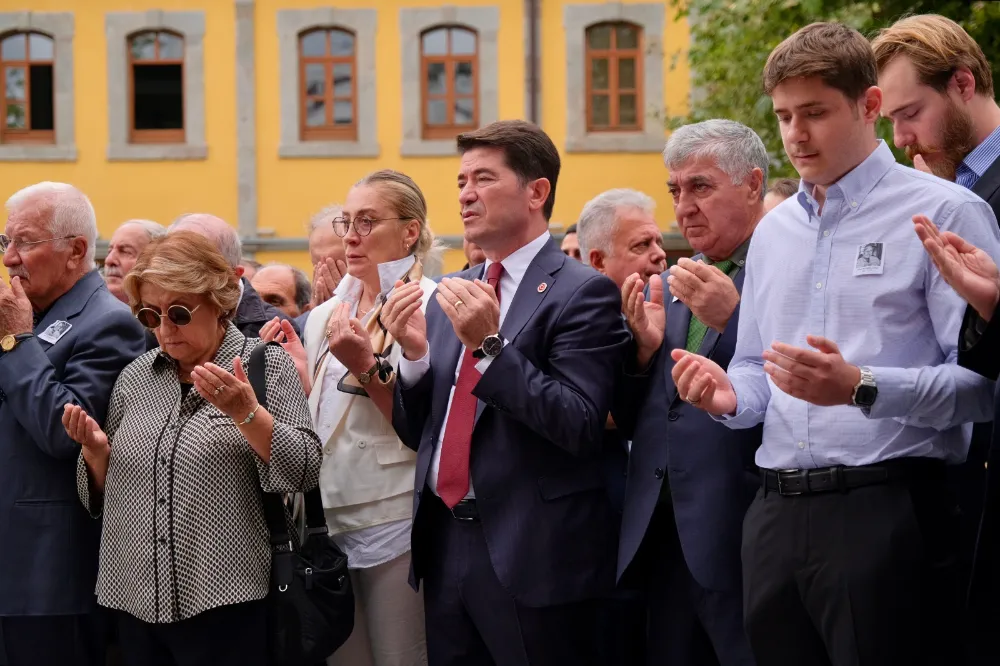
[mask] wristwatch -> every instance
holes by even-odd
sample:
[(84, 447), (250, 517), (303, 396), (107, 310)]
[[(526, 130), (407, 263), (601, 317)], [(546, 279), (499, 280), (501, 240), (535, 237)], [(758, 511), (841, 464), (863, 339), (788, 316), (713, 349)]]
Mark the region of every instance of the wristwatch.
[(5, 353), (11, 351), (21, 342), (34, 336), (30, 333), (23, 333), (25, 334), (10, 335), (6, 335), (0, 338), (0, 351)]
[(488, 357), (493, 358), (500, 354), (504, 345), (504, 338), (498, 333), (486, 337), (483, 341), (479, 349), (474, 350), (472, 354), (475, 359), (482, 359)]
[(357, 378), (359, 382), (362, 386), (367, 385), (377, 373), (380, 367), (380, 363), (376, 360), (374, 364), (370, 369), (365, 372), (360, 374)]
[(878, 392), (875, 376), (868, 367), (860, 366), (860, 379), (857, 385), (855, 385), (852, 396), (852, 404), (866, 411), (870, 409), (876, 400)]

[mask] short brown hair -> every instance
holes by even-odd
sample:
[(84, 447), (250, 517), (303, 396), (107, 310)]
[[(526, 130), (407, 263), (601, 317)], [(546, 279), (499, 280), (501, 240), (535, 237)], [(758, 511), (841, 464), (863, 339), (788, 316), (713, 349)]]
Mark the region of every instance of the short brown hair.
[(891, 26), (880, 31), (872, 43), (879, 73), (897, 56), (906, 56), (912, 61), (922, 83), (933, 88), (940, 93), (944, 92), (952, 76), (958, 67), (967, 67), (971, 72), (975, 81), (977, 94), (992, 98), (994, 93), (991, 67), (978, 43), (958, 23), (939, 15), (918, 15), (902, 19)]
[(210, 301), (220, 312), (224, 320), (232, 319), (240, 299), (239, 279), (234, 270), (212, 242), (198, 233), (181, 230), (152, 241), (142, 252), (133, 268), (125, 278), (123, 286), (134, 315), (141, 308), (140, 289), (143, 284), (151, 284), (168, 291), (196, 295), (208, 295)]
[(548, 135), (536, 125), (522, 120), (507, 120), (492, 123), (479, 129), (461, 134), (457, 138), (458, 150), (463, 153), (478, 147), (490, 147), (499, 148), (504, 153), (506, 164), (518, 177), (520, 182), (524, 183), (546, 177), (552, 188), (542, 210), (546, 220), (550, 219), (554, 205), (557, 181), (561, 164), (558, 151)]
[(789, 79), (799, 77), (818, 77), (827, 85), (843, 93), (848, 99), (857, 100), (870, 88), (877, 85), (877, 71), (871, 44), (856, 30), (840, 23), (814, 23), (802, 28), (780, 43), (769, 55), (763, 73), (763, 87), (766, 94), (770, 96), (778, 85)]
[(773, 193), (784, 198), (788, 198), (796, 194), (799, 188), (799, 181), (792, 178), (780, 178), (773, 181), (767, 191), (769, 193)]

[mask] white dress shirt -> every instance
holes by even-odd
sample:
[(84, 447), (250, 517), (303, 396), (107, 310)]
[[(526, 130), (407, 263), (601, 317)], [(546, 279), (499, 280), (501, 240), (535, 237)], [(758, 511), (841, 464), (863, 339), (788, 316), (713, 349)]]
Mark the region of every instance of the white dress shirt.
[[(331, 534), (334, 541), (345, 551), (351, 570), (374, 567), (395, 559), (410, 550), (411, 518), (373, 525), (361, 529)], [(323, 444), (330, 440), (339, 422), (332, 417), (336, 409), (335, 402), (344, 399), (344, 394), (337, 390), (338, 383), (347, 372), (347, 368), (331, 353), (318, 388), (321, 392), (316, 424), (316, 433)], [(397, 280), (405, 277), (413, 266), (414, 259), (412, 255), (400, 260), (378, 264), (381, 292), (387, 298)], [(362, 281), (348, 275), (339, 284), (333, 296), (351, 305), (350, 317), (355, 317), (364, 285)], [(366, 326), (371, 316), (370, 310), (361, 322)], [(334, 524), (335, 516), (327, 513), (328, 524)]]
[[(529, 266), (538, 253), (551, 237), (548, 230), (534, 240), (521, 247), (502, 261), (504, 269), (500, 279), (500, 314), (499, 323), (501, 327), (519, 286)], [(442, 442), (444, 437), (457, 380), (466, 349), (463, 345), (454, 370), (454, 377), (447, 408), (432, 459), (426, 483), (432, 491), (437, 495), (437, 482), (441, 456)], [(400, 361), (399, 372), (399, 380), (406, 386), (412, 386), (420, 380), (430, 367), (429, 348), (428, 353), (416, 361), (409, 361), (403, 356)], [(477, 362), (476, 368), (482, 375), (493, 361), (492, 357), (485, 357)], [(475, 497), (471, 476), (467, 500)], [(486, 275), (492, 261), (487, 260), (483, 267), (482, 276)]]

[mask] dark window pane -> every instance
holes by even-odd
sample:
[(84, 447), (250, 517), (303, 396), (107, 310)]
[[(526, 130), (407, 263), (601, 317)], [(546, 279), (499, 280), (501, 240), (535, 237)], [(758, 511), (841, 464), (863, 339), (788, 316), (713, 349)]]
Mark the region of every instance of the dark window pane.
[(30, 60), (35, 62), (42, 61), (51, 61), (53, 58), (53, 40), (47, 36), (36, 33), (29, 34), (29, 42)]
[(338, 30), (331, 31), (331, 55), (336, 56), (348, 56), (354, 53), (354, 36), (346, 31)]
[(26, 37), (23, 33), (8, 36), (3, 41), (0, 50), (3, 60), (23, 60), (26, 56)]
[(609, 61), (605, 58), (593, 58), (591, 62), (591, 86), (593, 90), (607, 90), (609, 87)]
[(457, 62), (455, 65), (455, 94), (474, 94), (473, 73), (473, 66), (471, 62)]
[(24, 103), (8, 103), (6, 109), (7, 109), (5, 126), (9, 129), (26, 129), (26, 120)]
[(451, 41), (451, 53), (455, 55), (468, 55), (476, 53), (476, 34), (471, 31), (459, 28), (455, 28), (451, 30), (452, 43)]
[(8, 67), (5, 71), (5, 99), (25, 101), (25, 69), (22, 67)]
[(455, 125), (472, 125), (474, 118), (474, 100), (471, 98), (460, 98), (455, 100), (454, 117), (454, 121)]
[(323, 99), (308, 99), (306, 105), (306, 125), (310, 127), (318, 127), (326, 124), (326, 120), (325, 103)]
[(621, 89), (636, 89), (636, 64), (634, 58), (621, 58), (618, 62), (618, 87)]
[(443, 125), (447, 124), (447, 102), (443, 99), (435, 99), (427, 101), (427, 125)]
[(606, 25), (591, 27), (587, 31), (588, 43), (591, 49), (606, 49), (610, 48), (611, 38), (611, 27)]
[(150, 130), (183, 129), (183, 111), (182, 66), (178, 65), (133, 65), (134, 125), (135, 130)]
[(447, 85), (445, 63), (433, 62), (427, 64), (427, 92), (431, 95), (442, 95), (447, 93)]
[(422, 52), (426, 55), (442, 55), (447, 54), (447, 29), (443, 28), (439, 28), (424, 33), (422, 37)]
[(335, 64), (333, 68), (333, 76), (334, 96), (339, 97), (350, 97), (352, 94), (352, 65), (348, 64)]
[(31, 99), (30, 110), (31, 114), (30, 127), (34, 130), (54, 130), (54, 124), (53, 65), (31, 65), (30, 70), (30, 93)]
[(638, 44), (638, 31), (634, 26), (626, 25), (619, 25), (616, 29), (616, 47), (619, 49), (628, 49), (637, 48)]
[(325, 93), (325, 87), (326, 69), (325, 65), (317, 63), (306, 64), (305, 71), (305, 86), (306, 94), (312, 96), (323, 96)]
[(607, 127), (610, 123), (609, 97), (605, 95), (591, 95), (591, 125), (599, 127)]
[(637, 100), (635, 94), (622, 94), (619, 98), (619, 124), (623, 126), (635, 126), (637, 123)]
[(183, 58), (183, 40), (177, 36), (164, 32), (158, 33), (159, 47), (159, 58), (162, 60), (179, 60)]
[(349, 100), (338, 100), (334, 102), (334, 123), (339, 125), (342, 124), (351, 124), (353, 121), (353, 103)]
[(327, 31), (314, 31), (303, 35), (300, 39), (301, 50), (303, 56), (310, 57), (325, 56), (327, 53)]
[(131, 40), (131, 52), (133, 60), (151, 60), (155, 59), (155, 33), (144, 33), (134, 36)]

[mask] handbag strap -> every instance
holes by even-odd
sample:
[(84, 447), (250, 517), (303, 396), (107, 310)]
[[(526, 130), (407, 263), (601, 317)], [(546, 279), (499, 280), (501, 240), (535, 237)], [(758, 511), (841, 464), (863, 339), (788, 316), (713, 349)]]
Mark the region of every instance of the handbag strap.
[[(271, 539), (272, 549), (280, 547), (292, 550), (291, 539), (285, 517), (285, 509), (282, 493), (262, 492), (263, 508)], [(248, 363), (248, 379), (254, 391), (258, 403), (267, 410), (266, 365), (266, 348), (273, 343), (259, 343), (251, 352)], [(328, 532), (320, 491), (318, 487), (304, 493), (307, 526), (309, 535)]]

